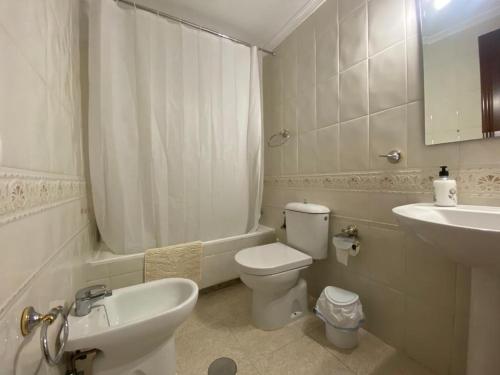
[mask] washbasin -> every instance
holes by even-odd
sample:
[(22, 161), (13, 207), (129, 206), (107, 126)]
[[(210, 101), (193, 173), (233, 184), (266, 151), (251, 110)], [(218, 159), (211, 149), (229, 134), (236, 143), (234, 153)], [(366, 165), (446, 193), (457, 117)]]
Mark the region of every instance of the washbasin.
[(432, 204), (412, 204), (394, 208), (393, 211), (402, 227), (408, 230), (446, 255), (454, 261), (474, 267), (491, 267), (500, 269), (500, 207), (495, 207), (460, 205), (456, 207), (439, 207)]
[(438, 253), (443, 254), (451, 260), (471, 267), (471, 285), (467, 365), (467, 375), (495, 375), (500, 374), (500, 357), (497, 352), (500, 345), (500, 271), (500, 207), (495, 207), (460, 205), (456, 207), (439, 207), (432, 204), (412, 204), (394, 208), (393, 212), (404, 230), (428, 243)]
[(198, 285), (189, 279), (169, 278), (114, 290), (112, 295), (97, 302), (88, 315), (79, 317), (71, 313), (68, 318), (70, 331), (66, 349), (70, 351), (99, 348), (99, 353), (94, 362), (94, 373), (100, 375), (129, 374), (175, 374), (175, 346), (173, 338), (175, 330), (191, 313), (196, 303), (198, 295)]

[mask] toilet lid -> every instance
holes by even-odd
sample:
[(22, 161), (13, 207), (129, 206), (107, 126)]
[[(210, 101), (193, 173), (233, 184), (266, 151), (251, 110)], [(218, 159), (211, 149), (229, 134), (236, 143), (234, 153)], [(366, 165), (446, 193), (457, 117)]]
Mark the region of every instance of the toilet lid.
[(270, 275), (307, 266), (312, 264), (312, 258), (308, 255), (279, 242), (249, 248), (239, 251), (235, 256), (235, 260), (239, 266), (242, 272), (253, 275)]
[(336, 305), (347, 305), (351, 304), (355, 302), (359, 299), (359, 296), (355, 293), (337, 287), (329, 286), (325, 288), (325, 294), (328, 300), (332, 303)]

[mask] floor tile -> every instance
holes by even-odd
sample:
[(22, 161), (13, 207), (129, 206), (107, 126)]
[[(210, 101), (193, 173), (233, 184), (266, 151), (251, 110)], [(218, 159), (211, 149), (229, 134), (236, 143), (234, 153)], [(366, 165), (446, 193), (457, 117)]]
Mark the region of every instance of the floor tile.
[(375, 371), (372, 375), (433, 375), (433, 373), (411, 359), (407, 357), (400, 353), (397, 353)]
[(272, 353), (259, 358), (255, 363), (258, 370), (261, 374), (265, 374), (282, 375), (287, 374), (342, 375), (352, 375), (353, 373), (334, 356), (313, 340), (306, 336), (303, 337), (291, 343)]
[(192, 331), (181, 336), (176, 337), (177, 371), (178, 375), (195, 375), (206, 374), (209, 366), (216, 359), (222, 357), (228, 357), (234, 360), (238, 364), (245, 362), (245, 354), (240, 348), (236, 340), (227, 327), (218, 322), (212, 324)]
[(272, 331), (259, 330), (252, 325), (251, 314), (251, 291), (241, 283), (218, 290), (201, 294), (194, 311), (189, 318), (176, 332), (177, 370), (178, 375), (206, 375), (209, 365), (219, 357), (229, 357), (237, 363), (239, 375), (323, 375), (433, 375), (430, 372), (412, 360), (399, 353), (392, 347), (365, 330), (361, 329), (359, 333), (360, 342), (358, 347), (352, 350), (340, 350), (327, 341), (324, 331), (324, 323), (310, 311), (301, 318), (278, 330)]
[(355, 348), (351, 350), (343, 350), (336, 347), (327, 341), (325, 334), (324, 327), (320, 327), (309, 332), (309, 336), (324, 347), (357, 375), (368, 375), (373, 373), (375, 369), (380, 366), (392, 356), (396, 353), (395, 349), (363, 329), (359, 329), (359, 345)]

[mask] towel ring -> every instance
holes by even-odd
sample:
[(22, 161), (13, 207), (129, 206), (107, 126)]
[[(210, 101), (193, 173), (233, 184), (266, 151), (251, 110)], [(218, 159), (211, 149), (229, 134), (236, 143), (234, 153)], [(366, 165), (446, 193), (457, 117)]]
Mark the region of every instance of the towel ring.
[[(40, 334), (40, 342), (42, 350), (44, 357), (48, 364), (53, 366), (60, 363), (64, 353), (69, 334), (69, 326), (67, 317), (62, 306), (58, 306), (50, 310), (50, 312), (43, 318)], [(47, 330), (48, 326), (52, 324), (56, 320), (59, 315), (61, 315), (63, 319), (63, 324), (57, 335), (58, 340), (60, 343), (59, 349), (54, 357), (51, 355), (48, 344)], [(61, 330), (63, 334), (62, 342), (60, 342)]]
[[(47, 314), (39, 314), (31, 305), (23, 310), (20, 321), (21, 325), (21, 334), (25, 337), (32, 333), (37, 326), (41, 325), (40, 338), (40, 342), (41, 350), (47, 363), (52, 366), (59, 364), (61, 362), (65, 349), (69, 334), (69, 325), (67, 315), (61, 305), (51, 309)], [(50, 353), (47, 334), (48, 327), (56, 320), (60, 314), (63, 319), (63, 323), (57, 335), (57, 338), (60, 346), (55, 356)], [(61, 342), (61, 331), (63, 335)]]
[[(271, 136), (267, 142), (268, 146), (271, 147), (278, 147), (284, 144), (288, 141), (291, 136), (290, 131), (287, 129), (283, 129), (279, 131), (281, 132), (276, 133)], [(273, 139), (277, 138), (278, 136), (282, 138), (276, 143), (273, 143)]]

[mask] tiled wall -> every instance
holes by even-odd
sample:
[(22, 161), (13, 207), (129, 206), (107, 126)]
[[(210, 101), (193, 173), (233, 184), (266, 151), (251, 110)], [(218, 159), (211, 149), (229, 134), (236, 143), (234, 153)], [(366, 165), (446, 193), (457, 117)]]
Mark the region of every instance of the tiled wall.
[[(310, 290), (315, 295), (326, 285), (335, 285), (359, 292), (367, 315), (366, 328), (439, 374), (464, 374), (465, 368), (470, 271), (439, 256), (430, 248), (401, 231), (391, 211), (393, 207), (408, 203), (432, 200), (429, 177), (437, 172), (437, 166), (447, 164), (454, 174), (462, 174), (461, 202), (500, 205), (500, 140), (475, 141), (426, 147), (424, 143), (422, 72), (421, 52), (415, 0), (328, 0), (278, 47), (276, 57), (266, 57), (264, 61), (264, 110), (266, 139), (283, 127), (292, 131), (292, 138), (282, 147), (266, 148), (265, 163), (266, 184), (264, 189), (263, 224), (274, 227), (283, 239), (287, 235), (279, 229), (283, 221), (282, 210), (286, 202), (304, 200), (327, 205), (333, 210), (331, 235), (349, 224), (358, 224), (362, 246), (360, 254), (346, 267), (336, 262), (331, 248), (328, 260), (315, 263), (307, 274)], [(404, 156), (400, 163), (392, 164), (377, 156), (399, 148)]]
[(58, 368), (50, 368), (42, 363), (37, 331), (24, 341), (19, 332), (19, 318), (23, 306), (32, 305), (41, 312), (46, 312), (53, 301), (71, 301), (75, 290), (85, 284), (82, 267), (94, 243), (93, 227), (90, 223), (86, 195), (83, 158), (79, 58), (79, 0), (28, 0), (22, 1), (0, 0), (0, 237), (1, 249), (0, 276), (0, 374), (40, 374), (59, 373)]

